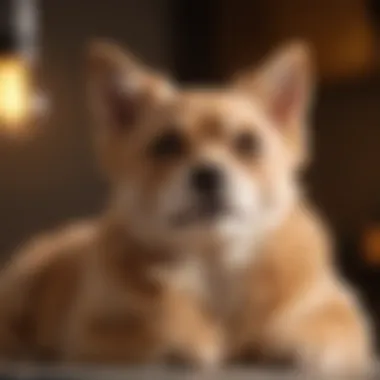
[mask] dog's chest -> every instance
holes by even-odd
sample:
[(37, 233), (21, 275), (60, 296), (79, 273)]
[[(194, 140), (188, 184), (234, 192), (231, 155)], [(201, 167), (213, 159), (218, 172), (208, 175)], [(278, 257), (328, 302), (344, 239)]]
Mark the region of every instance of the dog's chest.
[(228, 317), (235, 308), (240, 298), (239, 284), (238, 277), (239, 277), (238, 272), (235, 268), (231, 268), (219, 260), (204, 263), (203, 282), (203, 296), (205, 301), (214, 313), (223, 317)]
[(190, 254), (186, 260), (173, 270), (170, 276), (173, 286), (178, 287), (195, 296), (203, 302), (204, 302), (207, 308), (220, 317), (228, 317), (239, 303), (241, 291), (240, 292), (241, 278), (241, 268), (232, 266), (230, 262), (225, 259), (223, 255), (215, 255), (211, 256), (195, 254), (195, 255)]

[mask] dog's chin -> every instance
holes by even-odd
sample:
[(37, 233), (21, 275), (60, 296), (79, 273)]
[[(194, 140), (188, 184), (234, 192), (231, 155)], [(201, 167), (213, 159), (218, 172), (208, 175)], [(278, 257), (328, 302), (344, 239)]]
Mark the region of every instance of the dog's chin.
[(237, 210), (227, 209), (221, 209), (219, 210), (193, 210), (186, 212), (182, 212), (177, 214), (169, 220), (170, 229), (173, 235), (182, 241), (195, 242), (200, 242), (215, 241), (222, 242), (240, 237), (243, 232), (247, 230), (250, 223), (249, 219), (241, 212)]
[(190, 229), (198, 227), (207, 228), (212, 228), (218, 225), (225, 220), (233, 217), (233, 214), (224, 210), (199, 210), (194, 209), (178, 213), (171, 218), (169, 222), (173, 228), (179, 230), (186, 229)]

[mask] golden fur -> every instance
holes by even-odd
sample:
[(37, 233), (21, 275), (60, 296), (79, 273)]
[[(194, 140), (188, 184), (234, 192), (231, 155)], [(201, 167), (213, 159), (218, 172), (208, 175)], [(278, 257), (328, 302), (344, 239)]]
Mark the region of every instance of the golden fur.
[[(0, 352), (3, 359), (30, 358), (73, 362), (140, 363), (161, 361), (174, 355), (190, 363), (203, 366), (216, 365), (248, 355), (272, 359), (291, 358), (302, 368), (331, 372), (349, 372), (367, 369), (371, 358), (371, 332), (365, 315), (354, 294), (335, 271), (328, 232), (300, 191), (298, 172), (306, 164), (308, 153), (307, 119), (312, 83), (309, 54), (303, 45), (291, 45), (279, 51), (259, 69), (241, 76), (225, 89), (179, 90), (175, 84), (151, 71), (112, 44), (98, 43), (91, 48), (89, 56), (89, 94), (97, 128), (94, 135), (99, 161), (111, 185), (110, 205), (99, 218), (78, 223), (36, 239), (12, 256), (0, 279)], [(215, 164), (225, 172), (226, 182), (225, 199), (229, 206), (228, 213), (209, 219), (204, 215), (198, 199), (188, 182), (189, 173), (200, 163)], [(176, 137), (161, 141), (169, 129)]]

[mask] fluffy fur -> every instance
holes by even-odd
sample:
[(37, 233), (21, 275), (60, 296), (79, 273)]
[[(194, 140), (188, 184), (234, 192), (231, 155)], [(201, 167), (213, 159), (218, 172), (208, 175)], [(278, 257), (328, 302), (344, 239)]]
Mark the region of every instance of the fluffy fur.
[[(190, 363), (203, 366), (216, 365), (248, 355), (270, 359), (291, 358), (302, 368), (335, 373), (367, 370), (371, 357), (371, 334), (366, 317), (354, 294), (335, 271), (328, 234), (301, 192), (298, 173), (306, 164), (309, 152), (307, 120), (312, 91), (312, 76), (309, 53), (303, 44), (292, 44), (278, 51), (258, 69), (241, 75), (223, 89), (198, 88), (182, 90), (173, 82), (138, 63), (136, 59), (112, 44), (101, 42), (91, 46), (88, 59), (90, 105), (95, 118), (95, 145), (100, 165), (112, 186), (109, 206), (100, 218), (80, 223), (36, 239), (11, 258), (0, 279), (0, 352), (4, 359), (30, 358), (82, 362), (128, 363), (161, 361), (174, 355)], [(194, 175), (205, 168), (218, 173), (217, 194), (210, 195), (210, 178), (194, 183)]]

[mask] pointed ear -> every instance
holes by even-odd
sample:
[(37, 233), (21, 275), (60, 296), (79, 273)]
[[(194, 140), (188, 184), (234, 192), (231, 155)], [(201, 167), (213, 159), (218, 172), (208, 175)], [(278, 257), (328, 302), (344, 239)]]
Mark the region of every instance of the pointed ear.
[(89, 75), (87, 85), (91, 111), (103, 131), (115, 134), (124, 133), (134, 128), (141, 120), (147, 108), (155, 105), (155, 101), (159, 101), (159, 96), (165, 96), (165, 91), (170, 92), (171, 87), (168, 81), (145, 67), (132, 55), (115, 44), (108, 41), (98, 40), (90, 44), (87, 54), (88, 71)]
[(276, 51), (272, 56), (265, 60), (260, 67), (252, 72), (246, 73), (235, 78), (234, 85), (237, 89), (245, 92), (259, 101), (270, 118), (278, 129), (301, 154), (306, 154), (306, 126), (313, 93), (313, 77), (310, 50), (308, 46), (301, 42), (294, 42), (286, 45)]

